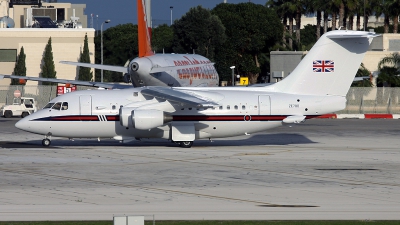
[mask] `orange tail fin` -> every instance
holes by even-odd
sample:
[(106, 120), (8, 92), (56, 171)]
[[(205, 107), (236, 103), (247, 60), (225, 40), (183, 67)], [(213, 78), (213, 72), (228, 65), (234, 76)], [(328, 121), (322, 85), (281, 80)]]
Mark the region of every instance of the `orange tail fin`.
[[(139, 53), (139, 57), (149, 56), (154, 54), (151, 47), (150, 27), (148, 27), (147, 22), (146, 13), (146, 9), (145, 0), (137, 0), (138, 20), (138, 35)], [(146, 6), (149, 7), (151, 6)]]

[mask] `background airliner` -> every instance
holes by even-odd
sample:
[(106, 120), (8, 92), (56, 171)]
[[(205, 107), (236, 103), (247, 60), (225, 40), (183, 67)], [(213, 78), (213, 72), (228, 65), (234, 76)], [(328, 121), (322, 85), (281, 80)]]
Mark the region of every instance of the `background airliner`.
[(218, 74), (212, 62), (208, 59), (200, 55), (194, 54), (155, 54), (151, 47), (151, 27), (150, 22), (151, 15), (149, 15), (151, 6), (151, 0), (137, 0), (138, 28), (139, 56), (131, 61), (127, 67), (82, 63), (65, 61), (61, 61), (60, 63), (106, 70), (125, 73), (129, 76), (134, 86), (185, 86), (189, 87), (210, 86), (218, 86), (219, 82)]
[[(124, 73), (127, 78), (135, 87), (146, 86), (160, 86), (183, 87), (214, 87), (219, 85), (219, 77), (213, 63), (208, 59), (200, 55), (194, 54), (156, 54), (152, 51), (150, 37), (151, 28), (148, 22), (150, 17), (146, 12), (150, 12), (150, 0), (137, 0), (138, 7), (137, 11), (138, 15), (138, 32), (139, 56), (131, 61), (128, 67), (96, 64), (81, 63), (77, 62), (61, 61), (60, 63), (113, 71)], [(22, 79), (27, 80), (42, 81), (58, 83), (67, 83), (75, 85), (90, 86), (106, 88), (121, 88), (132, 87), (129, 85), (95, 82), (34, 77), (24, 77), (12, 75), (2, 75), (0, 78)]]
[(295, 69), (288, 77), (277, 83), (263, 87), (140, 87), (117, 90), (97, 90), (77, 91), (60, 96), (50, 101), (45, 108), (20, 120), (16, 125), (17, 128), (33, 133), (45, 135), (42, 144), (46, 146), (50, 145), (52, 136), (72, 138), (111, 138), (121, 141), (144, 138), (163, 138), (180, 144), (181, 147), (191, 147), (195, 139), (218, 138), (252, 134), (282, 125), (284, 123), (299, 123), (314, 117), (344, 109), (346, 105), (346, 95), (364, 56), (373, 38), (378, 35), (372, 32), (339, 30), (329, 32), (323, 35)]

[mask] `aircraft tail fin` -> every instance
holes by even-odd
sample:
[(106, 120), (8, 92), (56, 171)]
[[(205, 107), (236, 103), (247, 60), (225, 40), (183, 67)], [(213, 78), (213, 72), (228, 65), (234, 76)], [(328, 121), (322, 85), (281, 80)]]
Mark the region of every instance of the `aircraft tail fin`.
[(149, 56), (154, 54), (151, 47), (151, 28), (149, 24), (150, 21), (148, 21), (147, 14), (148, 11), (146, 9), (150, 10), (150, 1), (148, 0), (137, 0), (138, 25), (138, 35), (139, 53), (139, 57)]
[(320, 38), (299, 64), (288, 77), (277, 83), (272, 85), (275, 90), (287, 93), (317, 95), (331, 95), (344, 96), (346, 95), (360, 65), (369, 46), (373, 38), (377, 36), (374, 32), (338, 30), (326, 33)]

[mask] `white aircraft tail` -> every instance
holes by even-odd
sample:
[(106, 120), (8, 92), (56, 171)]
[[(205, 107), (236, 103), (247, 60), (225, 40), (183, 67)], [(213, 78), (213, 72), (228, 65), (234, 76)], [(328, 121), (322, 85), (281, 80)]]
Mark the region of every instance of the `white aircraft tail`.
[(281, 81), (273, 85), (274, 90), (287, 93), (313, 95), (333, 95), (344, 96), (346, 95), (373, 37), (379, 36), (374, 33), (362, 31), (356, 31), (338, 30), (324, 34), (316, 43), (290, 75)]

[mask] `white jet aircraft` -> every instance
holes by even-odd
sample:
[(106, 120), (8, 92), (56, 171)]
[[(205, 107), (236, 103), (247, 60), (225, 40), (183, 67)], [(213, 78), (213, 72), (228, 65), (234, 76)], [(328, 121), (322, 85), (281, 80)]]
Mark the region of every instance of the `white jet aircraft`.
[(127, 67), (83, 63), (64, 61), (60, 61), (60, 63), (106, 70), (125, 73), (125, 80), (130, 80), (134, 86), (138, 87), (143, 86), (155, 86), (198, 87), (202, 86), (211, 87), (219, 86), (219, 78), (213, 63), (209, 59), (197, 54), (154, 54), (151, 45), (151, 41), (150, 27), (147, 22), (149, 16), (145, 14), (150, 11), (150, 0), (137, 0), (139, 56), (131, 61)]
[[(142, 0), (137, 0), (138, 7), (137, 11), (138, 15), (138, 33), (139, 57), (134, 59), (130, 62), (128, 67), (74, 62), (64, 61), (60, 61), (60, 63), (106, 70), (125, 73), (124, 78), (125, 82), (131, 82), (134, 87), (146, 86), (196, 87), (216, 87), (219, 83), (219, 76), (213, 64), (209, 59), (197, 54), (154, 54), (151, 47), (150, 34), (150, 28), (147, 23), (146, 7), (149, 12), (150, 0)], [(75, 85), (89, 86), (107, 88), (122, 88), (133, 87), (130, 85), (96, 82), (73, 80), (33, 77), (24, 77), (12, 75), (0, 75), (0, 79), (5, 78), (27, 80), (52, 82), (57, 83), (67, 83)]]
[(194, 140), (228, 137), (251, 134), (280, 126), (284, 123), (299, 123), (314, 117), (344, 109), (346, 104), (346, 95), (362, 60), (372, 40), (376, 35), (370, 32), (338, 30), (324, 34), (291, 74), (280, 82), (264, 87), (174, 87), (143, 87), (115, 90), (96, 90), (78, 91), (62, 95), (52, 100), (41, 110), (20, 120), (16, 125), (18, 129), (46, 136), (41, 143), (45, 146), (51, 145), (51, 136), (71, 138), (112, 138), (120, 141), (144, 138), (163, 138), (180, 144), (181, 147), (191, 147)]

